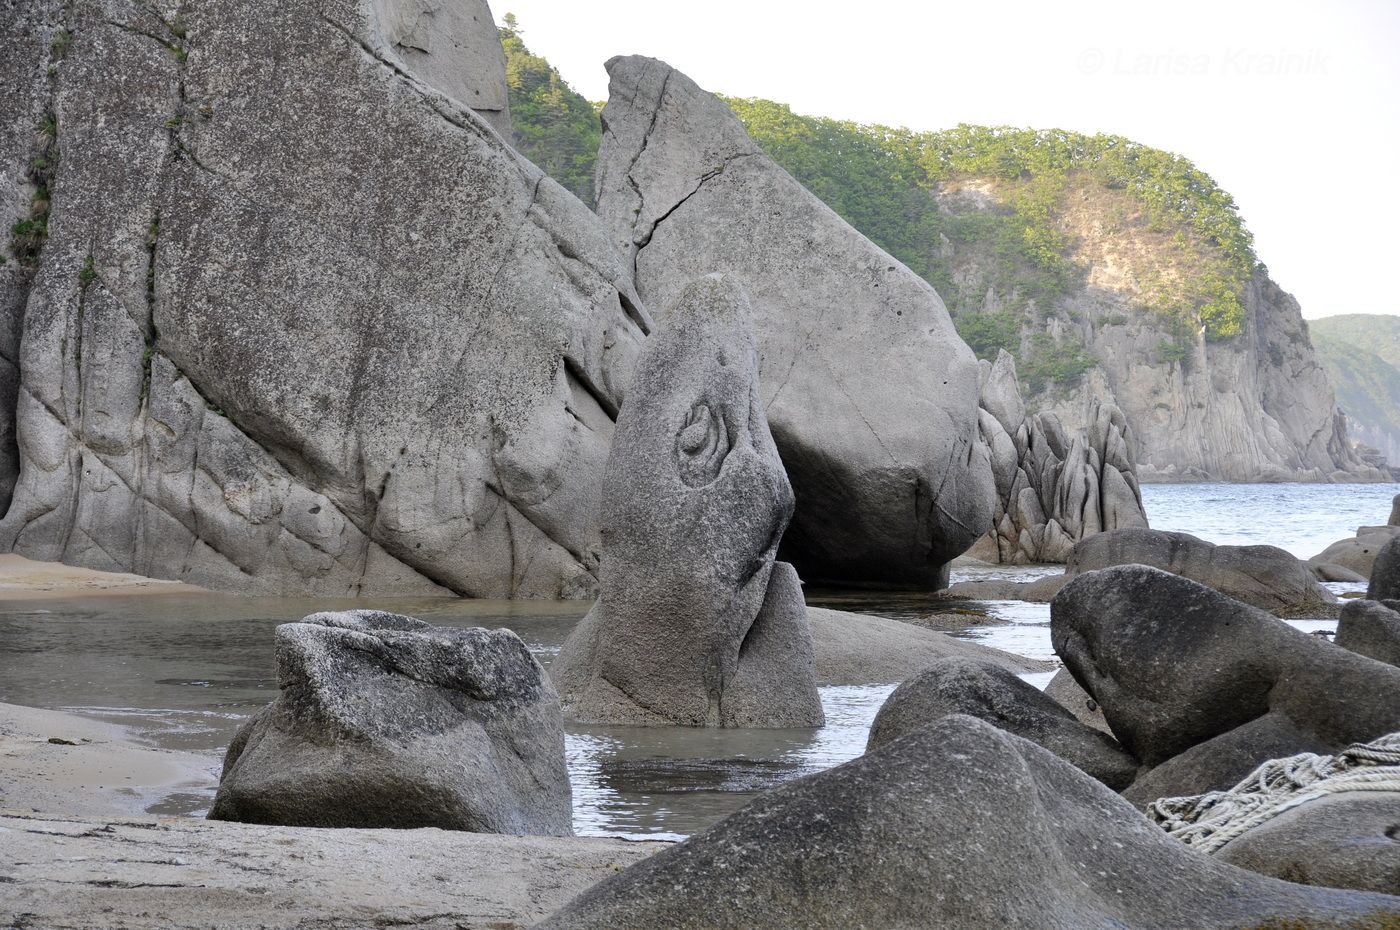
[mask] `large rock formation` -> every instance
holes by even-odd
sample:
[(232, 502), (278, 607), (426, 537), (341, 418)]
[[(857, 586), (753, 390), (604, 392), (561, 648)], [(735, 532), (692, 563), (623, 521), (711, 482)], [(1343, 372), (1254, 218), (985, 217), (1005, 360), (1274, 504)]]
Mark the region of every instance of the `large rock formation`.
[(1310, 569), (1287, 551), (1271, 546), (1240, 546), (1216, 545), (1186, 533), (1139, 529), (1124, 529), (1101, 534), (1075, 545), (1066, 563), (1066, 575), (1070, 577), (1118, 565), (1147, 565), (1199, 582), (1235, 599), (1283, 616), (1324, 616), (1335, 613), (1338, 599), (1318, 582)]
[[(445, 5), (423, 0), (210, 0), (173, 15), (131, 0), (71, 4), (41, 0), (9, 6), (3, 18), (6, 92), (1, 103), (0, 198), (8, 217), (40, 200), (15, 167), (52, 149), (62, 153), (44, 169), (52, 210), (31, 258), (4, 266), (4, 311), (23, 308), (17, 419), (20, 478), (0, 531), (0, 545), (32, 557), (254, 592), (586, 596), (596, 589), (598, 490), (616, 413), (649, 322), (599, 219), (504, 143), (472, 106), (492, 111), (505, 100), (499, 44), (484, 2)], [(13, 315), (0, 328), (0, 357), (6, 352)], [(7, 411), (5, 372), (0, 369), (0, 409)]]
[(1193, 851), (1149, 823), (1114, 793), (1048, 751), (972, 718), (953, 715), (842, 766), (772, 790), (712, 828), (631, 867), (586, 891), (543, 923), (540, 930), (811, 928), (893, 927), (956, 930), (1073, 928), (1079, 930), (1207, 930), (1265, 927), (1352, 928), (1383, 927), (1400, 919), (1400, 898), (1307, 887), (1252, 874)]
[(977, 371), (974, 357), (955, 332), (942, 302), (932, 287), (853, 229), (756, 148), (727, 106), (660, 61), (630, 56), (608, 62), (611, 82), (598, 168), (598, 208), (622, 250), (632, 258), (639, 292), (651, 307), (669, 307), (689, 280), (717, 270), (740, 278), (753, 301), (763, 373), (764, 407), (797, 495), (797, 510), (782, 552), (811, 580), (942, 586), (947, 562), (967, 549), (990, 526), (993, 498), (990, 468), (977, 436)]
[(981, 404), (979, 427), (981, 439), (988, 447), (998, 497), (993, 530), (983, 537), (969, 554), (987, 561), (1016, 564), (1065, 561), (1076, 542), (1100, 532), (1127, 527), (1148, 527), (1137, 478), (1135, 440), (1122, 412), (1113, 405), (1094, 405), (1086, 426), (1069, 435), (1054, 413), (1027, 415), (1018, 384), (1014, 358), (1002, 349), (995, 362), (980, 362)]
[(1266, 613), (1185, 578), (1142, 565), (1129, 565), (1078, 576), (1052, 601), (1051, 634), (1055, 649), (1073, 676), (1102, 709), (1115, 737), (1146, 767), (1125, 795), (1139, 803), (1230, 788), (1262, 762), (1303, 752), (1332, 753), (1354, 742), (1364, 742), (1400, 729), (1400, 669), (1352, 653), (1296, 629)]
[(413, 618), (376, 611), (315, 614), (276, 628), (279, 697), (239, 729), (228, 749), (210, 819), (315, 827), (433, 827), (492, 833), (570, 835), (572, 810), (559, 702), (547, 676), (520, 639), (508, 630), (436, 628)]
[(714, 275), (699, 279), (685, 289), (645, 348), (630, 394), (621, 411), (604, 478), (602, 502), (603, 565), (599, 601), (566, 642), (550, 668), (568, 715), (585, 723), (795, 727), (820, 725), (823, 717), (815, 682), (811, 640), (800, 583), (792, 566), (774, 559), (793, 509), (793, 495), (763, 412), (751, 308), (741, 287), (733, 277)]
[(1109, 736), (1080, 722), (1070, 711), (1008, 669), (983, 661), (945, 658), (900, 684), (881, 707), (871, 727), (867, 748), (869, 752), (947, 716), (964, 713), (1044, 747), (1115, 790), (1126, 788), (1134, 779), (1139, 764)]

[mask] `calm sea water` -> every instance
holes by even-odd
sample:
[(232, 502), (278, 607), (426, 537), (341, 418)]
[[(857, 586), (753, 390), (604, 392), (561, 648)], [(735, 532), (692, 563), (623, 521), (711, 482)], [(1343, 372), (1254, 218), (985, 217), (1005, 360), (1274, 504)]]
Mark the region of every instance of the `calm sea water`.
[(1142, 489), (1145, 508), (1152, 528), (1188, 532), (1218, 544), (1247, 545), (1264, 544), (1278, 546), (1303, 559), (1316, 555), (1336, 540), (1353, 535), (1358, 526), (1384, 524), (1389, 516), (1393, 497), (1400, 492), (1400, 484), (1353, 484), (1331, 485), (1303, 484), (1201, 484), (1193, 485), (1145, 485)]
[[(520, 634), (546, 666), (589, 605), (582, 602), (518, 602), (429, 599), (346, 600), (245, 598), (229, 595), (165, 595), (6, 603), (0, 611), (0, 701), (73, 711), (128, 725), (152, 744), (194, 752), (208, 758), (209, 783), (200, 791), (164, 799), (151, 809), (164, 813), (202, 813), (212, 797), (221, 752), (239, 724), (276, 695), (271, 633), (276, 625), (317, 610), (372, 606), (412, 614), (441, 625), (508, 627)], [(862, 753), (872, 719), (893, 685), (822, 688), (827, 725), (815, 730), (737, 731), (672, 728), (570, 728), (565, 741), (574, 795), (576, 830), (581, 834), (671, 838), (687, 835), (723, 817), (774, 784), (841, 763)], [(1145, 504), (1154, 527), (1189, 531), (1218, 543), (1271, 543), (1306, 558), (1363, 524), (1384, 523), (1397, 485), (1154, 485), (1144, 488)], [(1032, 658), (1051, 658), (1048, 606), (1000, 600), (987, 606), (1002, 622), (960, 634)], [(903, 618), (935, 609), (926, 596), (863, 591), (831, 599), (824, 605)], [(958, 568), (953, 578), (994, 575), (1029, 578), (1058, 570), (1035, 566), (984, 570)], [(1308, 630), (1328, 628), (1332, 621), (1302, 621), (1295, 625)], [(1043, 687), (1050, 673), (1026, 677)]]

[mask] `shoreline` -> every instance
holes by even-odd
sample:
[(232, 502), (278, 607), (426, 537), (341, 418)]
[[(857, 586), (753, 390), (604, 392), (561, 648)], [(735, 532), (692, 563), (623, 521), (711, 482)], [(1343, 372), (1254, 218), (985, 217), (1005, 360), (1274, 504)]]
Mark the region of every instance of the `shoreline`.
[(207, 793), (217, 783), (219, 761), (206, 756), (147, 745), (132, 735), (127, 727), (70, 713), (0, 702), (0, 808), (52, 816), (143, 816), (165, 799), (180, 793)]
[(0, 554), (0, 602), (67, 599), (94, 596), (189, 594), (212, 593), (207, 589), (184, 582), (162, 580), (129, 573), (109, 572), (52, 562), (35, 561), (14, 553)]

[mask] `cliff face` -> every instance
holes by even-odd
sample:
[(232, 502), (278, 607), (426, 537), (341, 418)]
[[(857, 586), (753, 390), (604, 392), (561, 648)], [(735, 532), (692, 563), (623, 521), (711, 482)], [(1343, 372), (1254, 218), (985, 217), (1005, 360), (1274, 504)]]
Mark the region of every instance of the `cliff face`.
[[(1257, 266), (1242, 287), (1238, 335), (1214, 338), (1202, 323), (1151, 308), (1203, 270), (1202, 244), (1147, 219), (1128, 196), (1083, 181), (1054, 220), (1070, 282), (1050, 299), (1029, 299), (1016, 287), (997, 291), (1007, 280), (992, 241), (977, 238), (945, 239), (940, 253), (962, 298), (961, 322), (983, 318), (1016, 321), (1013, 354), (1039, 361), (1040, 382), (1026, 385), (1029, 409), (1057, 414), (1067, 431), (1090, 427), (1099, 403), (1119, 406), (1137, 438), (1139, 475), (1142, 481), (1336, 481), (1385, 480), (1383, 473), (1361, 461), (1351, 445), (1326, 372), (1318, 362), (1298, 304)], [(938, 196), (940, 211), (957, 223), (1008, 209), (997, 181), (984, 179), (949, 184)]]
[(1392, 466), (1400, 464), (1400, 316), (1363, 314), (1347, 314), (1312, 321), (1309, 326), (1318, 357), (1336, 388), (1339, 404), (1346, 413), (1351, 437), (1376, 452), (1366, 454), (1381, 457)]
[(1110, 402), (1123, 409), (1139, 440), (1139, 475), (1143, 481), (1204, 480), (1245, 481), (1295, 480), (1316, 481), (1384, 480), (1384, 476), (1360, 461), (1347, 439), (1345, 418), (1337, 410), (1331, 385), (1313, 350), (1296, 301), (1264, 275), (1257, 272), (1247, 290), (1245, 334), (1237, 340), (1215, 343), (1196, 336), (1188, 341), (1180, 358), (1163, 352), (1164, 330), (1154, 317), (1131, 318), (1130, 299), (1120, 292), (1087, 288), (1066, 298), (1064, 309), (1074, 319), (1051, 318), (1046, 330), (1058, 336), (1077, 335), (1096, 361), (1076, 387), (1043, 391), (1038, 397), (1040, 409), (1054, 411), (1072, 428), (1087, 424), (1095, 402)]

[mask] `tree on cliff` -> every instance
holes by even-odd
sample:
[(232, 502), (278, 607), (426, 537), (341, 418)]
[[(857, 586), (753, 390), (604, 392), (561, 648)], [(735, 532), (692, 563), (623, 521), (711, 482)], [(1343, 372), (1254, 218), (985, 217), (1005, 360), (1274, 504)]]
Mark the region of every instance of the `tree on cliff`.
[(517, 150), (591, 207), (594, 202), (593, 183), (594, 167), (601, 131), (597, 108), (568, 85), (546, 59), (531, 53), (521, 38), (523, 33), (514, 14), (506, 13), (499, 31), (506, 56), (508, 97), (514, 128), (512, 142)]

